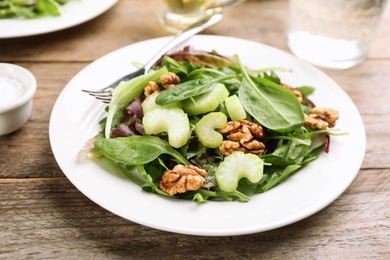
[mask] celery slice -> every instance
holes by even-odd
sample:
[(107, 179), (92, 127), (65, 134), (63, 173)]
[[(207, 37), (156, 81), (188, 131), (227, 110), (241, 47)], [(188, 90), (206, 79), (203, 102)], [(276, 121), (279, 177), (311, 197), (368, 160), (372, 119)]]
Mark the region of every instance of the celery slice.
[(146, 97), (142, 104), (142, 109), (144, 114), (151, 110), (152, 110), (155, 108), (182, 108), (182, 106), (181, 102), (177, 102), (170, 104), (162, 106), (159, 105), (155, 102), (157, 97), (159, 93), (157, 92), (155, 92), (150, 95)]
[(221, 83), (216, 83), (213, 89), (203, 94), (187, 99), (183, 101), (183, 108), (186, 113), (190, 115), (197, 115), (202, 114), (213, 111), (217, 108), (219, 104), (223, 102), (229, 95), (229, 92), (225, 86)]
[(233, 121), (245, 119), (246, 117), (246, 112), (241, 103), (237, 95), (233, 95), (229, 97), (225, 100), (225, 102), (226, 108), (230, 117)]
[(155, 108), (151, 110), (144, 114), (143, 121), (144, 128), (146, 134), (150, 135), (154, 134), (158, 134), (166, 132), (168, 135), (168, 140), (169, 144), (173, 147), (178, 148), (186, 144), (190, 136), (190, 129), (189, 120), (187, 115), (182, 109), (178, 108), (164, 108)]
[(195, 127), (195, 133), (201, 143), (205, 146), (211, 148), (217, 148), (221, 144), (223, 140), (223, 135), (213, 129), (217, 128), (221, 128), (225, 126), (227, 122), (227, 116), (221, 112), (211, 112), (201, 118)]
[(253, 154), (237, 151), (226, 157), (224, 161), (219, 165), (215, 173), (216, 181), (220, 189), (224, 191), (231, 192), (237, 190), (239, 179), (246, 177), (250, 182), (255, 183), (259, 182), (263, 175), (263, 160), (258, 156)]

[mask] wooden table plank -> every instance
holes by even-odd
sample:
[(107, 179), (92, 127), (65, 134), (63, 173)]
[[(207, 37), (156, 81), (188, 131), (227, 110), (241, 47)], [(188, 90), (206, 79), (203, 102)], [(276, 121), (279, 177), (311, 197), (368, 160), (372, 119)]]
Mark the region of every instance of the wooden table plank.
[(328, 207), (313, 216), (283, 228), (256, 234), (233, 237), (205, 237), (174, 234), (149, 228), (130, 222), (112, 214), (96, 205), (78, 191), (64, 178), (45, 178), (1, 180), (2, 194), (0, 201), (0, 228), (2, 232), (0, 255), (5, 258), (42, 258), (50, 256), (81, 255), (86, 258), (108, 258), (130, 254), (136, 258), (143, 258), (161, 256), (168, 258), (207, 257), (246, 258), (279, 257), (282, 251), (291, 256), (321, 259), (328, 259), (327, 255), (332, 251), (332, 259), (339, 259), (348, 254), (354, 259), (380, 259), (390, 253), (388, 229), (390, 208), (385, 205), (390, 203), (390, 187), (384, 184), (383, 180), (390, 181), (390, 172), (382, 170), (364, 170), (346, 192)]
[[(90, 200), (74, 187), (60, 170), (52, 154), (48, 135), (50, 114), (56, 99), (69, 80), (92, 61), (118, 48), (147, 39), (171, 35), (160, 27), (156, 17), (163, 5), (162, 1), (148, 0), (121, 0), (117, 5), (104, 14), (80, 26), (45, 35), (12, 39), (0, 39), (0, 61), (16, 63), (32, 71), (39, 82), (31, 117), (23, 128), (16, 132), (0, 138), (0, 259), (41, 259), (45, 258), (80, 259), (120, 259), (124, 258), (147, 259), (263, 259), (387, 259), (390, 254), (390, 133), (390, 92), (387, 86), (390, 81), (390, 7), (388, 3), (385, 14), (367, 61), (360, 66), (347, 70), (323, 70), (343, 88), (355, 103), (366, 126), (367, 138), (367, 149), (361, 169), (350, 187), (328, 207), (301, 221), (276, 230), (243, 236), (209, 237), (176, 234), (145, 227), (119, 217), (102, 208)], [(249, 0), (242, 5), (226, 10), (224, 20), (203, 33), (237, 37), (264, 43), (289, 52), (286, 42), (287, 15), (288, 9), (287, 0)]]

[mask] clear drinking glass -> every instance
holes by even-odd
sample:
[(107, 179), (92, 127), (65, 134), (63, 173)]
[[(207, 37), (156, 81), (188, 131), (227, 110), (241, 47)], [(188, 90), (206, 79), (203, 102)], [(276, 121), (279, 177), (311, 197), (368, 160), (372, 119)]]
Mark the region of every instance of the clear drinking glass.
[(290, 0), (288, 42), (289, 47), (295, 55), (316, 65), (329, 68), (344, 69), (355, 66), (363, 62), (374, 38), (379, 23), (386, 4), (387, 0)]
[(202, 19), (205, 15), (205, 11), (209, 6), (213, 4), (214, 0), (164, 0), (165, 4), (166, 2), (167, 9), (163, 11), (160, 15), (159, 20), (162, 25), (169, 31), (176, 32), (184, 29), (190, 25)]

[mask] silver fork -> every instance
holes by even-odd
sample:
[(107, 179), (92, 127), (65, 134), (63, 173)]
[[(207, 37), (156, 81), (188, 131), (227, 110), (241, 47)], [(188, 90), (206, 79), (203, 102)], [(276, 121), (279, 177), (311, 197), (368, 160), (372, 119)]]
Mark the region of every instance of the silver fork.
[(188, 39), (194, 35), (211, 26), (215, 24), (221, 20), (223, 16), (222, 7), (218, 7), (207, 10), (206, 17), (194, 24), (190, 26), (186, 29), (180, 32), (148, 61), (143, 67), (136, 71), (124, 76), (103, 89), (97, 90), (81, 90), (92, 96), (106, 103), (110, 102), (112, 96), (112, 92), (121, 81), (127, 81), (138, 76), (148, 73), (152, 66), (168, 51)]

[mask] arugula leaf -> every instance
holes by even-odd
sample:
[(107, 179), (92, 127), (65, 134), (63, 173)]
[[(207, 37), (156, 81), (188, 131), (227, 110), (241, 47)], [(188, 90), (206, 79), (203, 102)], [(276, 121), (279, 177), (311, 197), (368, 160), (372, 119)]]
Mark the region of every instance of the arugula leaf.
[(207, 201), (206, 200), (210, 197), (206, 196), (205, 196), (200, 193), (196, 193), (193, 197), (192, 201), (193, 200), (195, 202), (203, 203)]
[(164, 56), (164, 58), (162, 62), (162, 66), (168, 67), (169, 71), (181, 76), (181, 78), (183, 77), (187, 77), (189, 70), (185, 64), (180, 63), (173, 59), (168, 56)]
[(318, 158), (324, 151), (326, 144), (327, 143), (323, 143), (323, 144), (315, 148), (308, 153), (303, 159), (301, 165), (304, 166)]
[(221, 190), (217, 188), (215, 188), (217, 192), (215, 197), (220, 198), (224, 198), (230, 201), (233, 201), (235, 197), (236, 198), (241, 202), (247, 202), (250, 200), (249, 197), (237, 190), (230, 192), (226, 192)]
[(0, 19), (3, 18), (18, 17), (30, 19), (42, 17), (47, 16), (60, 16), (59, 8), (64, 4), (73, 0), (37, 0), (33, 1), (29, 0), (0, 0)]
[(273, 140), (279, 140), (276, 149), (271, 153), (263, 155), (262, 157), (266, 162), (271, 164), (275, 166), (283, 166), (283, 167), (294, 164), (301, 164), (310, 151), (319, 145), (320, 145), (325, 141), (318, 138), (318, 144), (313, 144), (312, 139), (312, 134), (303, 127), (292, 132), (282, 135), (273, 132), (269, 132), (269, 136), (267, 139), (268, 141)]
[(289, 177), (295, 172), (302, 167), (300, 166), (302, 165), (289, 165), (284, 169), (282, 173), (274, 172), (275, 173), (265, 175), (268, 179), (267, 181), (263, 182), (262, 181), (256, 188), (255, 194), (261, 193), (266, 191), (277, 185), (285, 180)]
[[(38, 15), (35, 11), (35, 7), (33, 6), (22, 6), (10, 3), (9, 4), (9, 10), (7, 15), (9, 17), (13, 16), (11, 15), (13, 14), (20, 17), (30, 18), (34, 18), (38, 16)], [(0, 18), (1, 17), (5, 18), (6, 16), (2, 16), (1, 14)]]
[(53, 0), (36, 0), (36, 7), (39, 12), (48, 14), (52, 16), (60, 16), (60, 12), (58, 10), (59, 4)]
[(142, 184), (142, 189), (147, 192), (155, 192), (158, 194), (169, 197), (174, 197), (166, 193), (159, 189), (157, 184), (156, 184), (151, 176), (147, 173), (145, 169), (145, 165), (136, 165), (136, 167), (139, 173), (145, 180), (145, 182), (143, 186)]
[(193, 201), (200, 202), (204, 202), (208, 199), (211, 198), (218, 199), (222, 199), (230, 201), (234, 201), (235, 199), (241, 202), (247, 202), (250, 200), (249, 197), (242, 193), (238, 191), (228, 192), (223, 191), (217, 188), (214, 190), (201, 189), (203, 188), (200, 189), (196, 191), (187, 192), (182, 194), (178, 194), (177, 196), (178, 198), (187, 199), (192, 199)]

